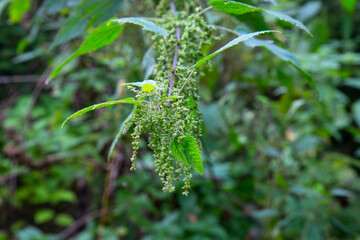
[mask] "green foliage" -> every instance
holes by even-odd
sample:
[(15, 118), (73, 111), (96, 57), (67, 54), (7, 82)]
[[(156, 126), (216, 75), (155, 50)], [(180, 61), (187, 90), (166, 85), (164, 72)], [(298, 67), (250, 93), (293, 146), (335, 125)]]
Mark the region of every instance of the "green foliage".
[(139, 100), (135, 100), (131, 98), (126, 98), (128, 99), (124, 99), (115, 101), (109, 101), (102, 103), (96, 104), (85, 108), (76, 112), (67, 118), (65, 120), (62, 124), (62, 128), (66, 123), (66, 122), (75, 117), (80, 116), (90, 111), (91, 111), (95, 110), (99, 108), (111, 106), (113, 105), (125, 103), (126, 104), (133, 104), (137, 105), (141, 104), (141, 101)]
[(268, 30), (270, 31), (264, 31), (246, 34), (244, 34), (234, 39), (228, 43), (224, 46), (213, 53), (203, 58), (196, 62), (196, 64), (192, 67), (196, 68), (198, 67), (218, 54), (229, 48), (234, 46), (240, 43), (258, 35), (272, 32), (276, 32), (274, 31)]
[(41, 224), (49, 221), (54, 217), (55, 213), (52, 209), (45, 209), (38, 211), (35, 216), (34, 219), (36, 223)]
[[(67, 17), (63, 27), (59, 30), (51, 44), (52, 47), (55, 47), (65, 43), (83, 34), (88, 26), (93, 27), (98, 25), (108, 19), (114, 16), (120, 9), (123, 3), (123, 0), (93, 0), (91, 1), (80, 1), (76, 7), (71, 11), (69, 17)], [(48, 5), (48, 11), (53, 12), (60, 12), (65, 10), (66, 1), (62, 2), (50, 0), (44, 3), (45, 6)]]
[[(360, 56), (357, 45), (359, 17), (356, 13), (360, 6), (347, 1), (279, 1), (277, 6), (268, 4), (275, 1), (230, 1), (287, 13), (307, 25), (315, 37), (311, 38), (299, 31), (293, 31), (286, 22), (276, 21), (269, 26), (282, 31), (283, 35), (271, 34), (243, 41), (247, 47), (237, 47), (218, 55), (191, 74), (193, 64), (233, 39), (234, 34), (244, 34), (269, 29), (260, 10), (237, 15), (209, 9), (205, 12), (196, 8), (197, 4), (204, 6), (206, 1), (175, 1), (178, 17), (174, 17), (168, 0), (154, 1), (74, 0), (58, 1), (49, 0), (33, 5), (20, 24), (11, 24), (7, 10), (1, 16), (0, 82), (0, 211), (0, 239), (96, 239), (101, 231), (103, 239), (312, 239), (354, 240), (360, 237), (359, 204), (359, 174), (360, 138), (358, 112), (360, 73), (358, 69)], [(136, 16), (157, 17), (154, 21), (169, 34), (166, 38), (150, 31), (142, 32), (128, 26), (113, 45), (69, 63), (58, 78), (46, 85), (33, 105), (34, 76), (43, 74), (50, 58), (56, 64), (80, 45), (82, 35), (114, 16)], [(203, 175), (195, 174), (191, 180), (191, 168), (172, 156), (171, 144), (188, 134), (202, 152)], [(62, 120), (77, 109), (110, 99), (125, 99), (129, 97), (141, 102), (129, 116), (132, 106), (121, 104), (95, 112), (93, 116), (60, 128)], [(55, 33), (82, 18), (86, 19), (72, 38), (51, 49)], [(98, 215), (106, 176), (110, 176), (109, 208), (105, 226), (99, 226)], [(315, 81), (321, 102), (295, 69), (284, 63), (296, 66)], [(141, 86), (126, 85), (130, 92), (124, 90), (123, 83), (140, 82), (144, 79), (153, 79), (157, 86), (147, 93)], [(172, 65), (177, 42), (179, 45), (179, 59), (175, 69), (173, 90), (169, 97), (169, 84), (173, 70)], [(129, 171), (133, 150), (137, 160), (135, 173)], [(88, 220), (69, 235), (63, 235), (80, 224), (84, 218)], [(180, 27), (180, 42), (176, 38), (176, 27)], [(162, 184), (167, 191), (175, 191), (171, 194), (161, 192)], [(112, 158), (106, 162), (109, 147)], [(343, 8), (348, 2), (354, 10)], [(160, 174), (160, 182), (154, 171)], [(130, 131), (133, 139), (126, 135)]]
[(258, 47), (262, 47), (267, 49), (275, 55), (281, 59), (287, 62), (289, 62), (299, 67), (300, 67), (300, 64), (296, 57), (290, 52), (287, 50), (277, 45), (271, 40), (262, 40), (253, 38), (248, 40), (244, 42), (246, 46), (252, 47), (253, 48)]
[(120, 139), (124, 132), (125, 126), (127, 126), (127, 125), (133, 116), (136, 112), (136, 105), (135, 105), (132, 111), (122, 123), (120, 126), (120, 127), (116, 136), (112, 142), (108, 153), (108, 158), (107, 156), (108, 161), (110, 160), (112, 152), (113, 152), (116, 145)]
[(231, 1), (221, 0), (212, 0), (207, 3), (209, 4), (221, 11), (222, 11), (233, 14), (240, 15), (251, 12), (259, 12), (263, 9), (256, 7), (240, 2)]
[(17, 23), (21, 22), (22, 19), (24, 14), (30, 9), (30, 0), (14, 0), (10, 2), (9, 13), (9, 18), (12, 23)]
[(240, 15), (251, 12), (264, 12), (273, 16), (279, 19), (290, 23), (295, 25), (305, 31), (310, 35), (312, 35), (311, 33), (304, 24), (297, 20), (283, 13), (270, 10), (263, 9), (239, 2), (224, 0), (214, 0), (209, 2), (209, 5), (210, 4), (221, 11), (222, 11), (233, 14)]
[(192, 167), (198, 172), (203, 175), (203, 164), (201, 158), (200, 151), (195, 138), (189, 134), (185, 133), (183, 138), (180, 134), (176, 136), (171, 144), (171, 151), (174, 156), (185, 165)]
[(47, 81), (48, 81), (57, 76), (60, 72), (62, 68), (72, 60), (82, 55), (99, 49), (112, 43), (118, 36), (121, 32), (123, 27), (122, 25), (113, 24), (109, 24), (109, 22), (106, 22), (101, 25), (92, 31), (88, 37), (84, 41), (78, 49), (66, 60), (52, 71)]
[(150, 92), (156, 87), (157, 83), (153, 80), (145, 80), (141, 82), (137, 82), (127, 83), (122, 84), (122, 86), (130, 86), (128, 85), (134, 86), (141, 87), (143, 91), (148, 92)]
[(290, 23), (295, 25), (301, 29), (305, 31), (310, 35), (312, 36), (311, 32), (308, 29), (304, 24), (297, 20), (285, 14), (279, 12), (268, 10), (263, 10), (267, 13), (279, 19)]
[(114, 19), (110, 21), (116, 22), (120, 24), (127, 23), (131, 23), (142, 26), (144, 30), (150, 31), (158, 34), (162, 36), (166, 37), (169, 35), (167, 31), (166, 31), (161, 27), (150, 21), (145, 19), (130, 17), (132, 18), (128, 18)]

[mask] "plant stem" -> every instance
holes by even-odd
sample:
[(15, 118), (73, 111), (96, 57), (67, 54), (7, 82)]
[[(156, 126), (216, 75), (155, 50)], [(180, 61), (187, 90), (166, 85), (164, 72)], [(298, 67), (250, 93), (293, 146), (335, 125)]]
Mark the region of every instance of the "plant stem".
[(193, 68), (193, 69), (184, 83), (180, 89), (176, 96), (178, 96), (186, 84), (187, 82), (190, 78), (196, 69), (197, 68)]
[(210, 6), (204, 9), (200, 12), (196, 15), (201, 15), (207, 11), (213, 8), (213, 6)]
[[(169, 91), (168, 97), (170, 97), (173, 89), (175, 75), (175, 71), (178, 59), (178, 55), (180, 38), (180, 28), (178, 27), (176, 27), (176, 38), (177, 42), (175, 46), (175, 50), (173, 62), (172, 67), (172, 72), (170, 80)], [(171, 0), (170, 5), (172, 11), (175, 17), (175, 21), (177, 18), (177, 14), (175, 5), (174, 0)], [(169, 106), (171, 102), (171, 101), (169, 99), (168, 104)]]

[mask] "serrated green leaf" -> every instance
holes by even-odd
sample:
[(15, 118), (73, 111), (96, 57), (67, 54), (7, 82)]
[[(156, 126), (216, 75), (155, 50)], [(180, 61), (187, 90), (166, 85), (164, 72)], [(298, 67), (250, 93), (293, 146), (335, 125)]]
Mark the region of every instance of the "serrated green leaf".
[(278, 32), (273, 30), (272, 30), (269, 30), (265, 31), (261, 31), (248, 34), (244, 34), (234, 39), (221, 48), (215, 52), (203, 58), (196, 63), (193, 67), (196, 68), (198, 67), (218, 54), (229, 48), (234, 46), (238, 44), (243, 41), (247, 40), (251, 38), (261, 34), (273, 32)]
[(297, 20), (285, 14), (279, 12), (268, 10), (263, 10), (267, 13), (279, 19), (290, 23), (295, 25), (301, 29), (305, 31), (310, 35), (312, 36), (311, 32), (308, 29), (304, 24)]
[(131, 23), (142, 26), (144, 30), (147, 30), (158, 34), (165, 37), (169, 35), (168, 32), (161, 27), (155, 24), (154, 22), (140, 18), (130, 17), (126, 18), (124, 18), (114, 19), (110, 21), (116, 22), (121, 24), (126, 23)]
[(238, 15), (240, 15), (251, 12), (258, 12), (263, 10), (263, 9), (249, 5), (244, 3), (231, 1), (223, 0), (214, 0), (207, 3), (209, 4), (221, 11)]
[[(66, 20), (64, 25), (56, 35), (54, 40), (51, 45), (51, 49), (52, 48), (69, 41), (83, 34), (87, 26), (97, 26), (108, 19), (115, 15), (117, 11), (118, 11), (122, 4), (122, 0), (111, 0), (101, 1), (97, 0), (95, 1), (83, 1), (76, 6), (71, 12), (69, 17)], [(55, 13), (60, 11), (62, 7), (61, 1), (46, 1), (44, 5), (50, 5), (49, 2), (59, 2), (53, 11), (47, 7), (52, 7), (50, 6), (46, 6), (48, 11)]]
[(300, 64), (295, 56), (290, 52), (274, 44), (272, 40), (261, 40), (257, 39), (253, 38), (255, 39), (250, 39), (245, 41), (244, 44), (250, 47), (263, 47), (267, 49), (281, 59), (287, 62), (295, 68), (303, 75), (307, 82), (310, 87), (317, 91), (317, 89), (311, 75), (306, 72), (301, 68)]
[(134, 86), (141, 87), (143, 91), (147, 92), (151, 92), (156, 86), (157, 85), (156, 81), (152, 80), (145, 80), (141, 82), (138, 82), (126, 83), (120, 85), (125, 86), (129, 85)]
[(88, 23), (88, 18), (86, 18), (82, 16), (79, 17), (67, 20), (64, 27), (60, 29), (60, 30), (56, 35), (51, 45), (51, 49), (55, 47), (79, 36), (84, 32)]
[(59, 66), (53, 70), (48, 79), (47, 82), (59, 74), (62, 68), (68, 63), (72, 60), (81, 55), (98, 50), (99, 49), (112, 43), (118, 36), (121, 32), (123, 27), (122, 25), (114, 24), (108, 24), (108, 22), (105, 22), (94, 30), (90, 34), (84, 41), (80, 47), (66, 60)]
[(136, 112), (137, 106), (135, 106), (131, 113), (128, 116), (123, 122), (120, 126), (120, 127), (116, 136), (112, 142), (111, 146), (108, 153), (108, 157), (107, 158), (109, 162), (112, 153), (117, 143), (121, 137), (123, 133), (124, 128), (127, 123), (128, 122), (129, 122), (132, 117)]
[(49, 221), (54, 217), (55, 213), (52, 209), (45, 209), (37, 211), (34, 217), (35, 222), (39, 224), (41, 224)]
[(295, 25), (305, 31), (310, 35), (312, 36), (311, 32), (308, 29), (304, 24), (297, 20), (283, 13), (264, 9), (260, 8), (250, 5), (239, 2), (232, 1), (226, 0), (214, 0), (209, 2), (209, 4), (221, 11), (233, 14), (240, 15), (247, 13), (254, 12), (264, 12), (277, 18), (281, 20), (286, 21), (290, 23)]
[(263, 40), (252, 38), (254, 39), (251, 39), (244, 41), (245, 45), (246, 45), (253, 48), (256, 47), (263, 47), (267, 49), (273, 53), (275, 55), (281, 59), (285, 61), (293, 63), (295, 65), (300, 67), (300, 64), (297, 59), (292, 53), (285, 49), (280, 47), (277, 45), (271, 40)]
[(78, 111), (70, 116), (62, 123), (62, 128), (66, 123), (66, 122), (75, 117), (80, 116), (90, 111), (92, 111), (99, 108), (111, 106), (117, 104), (125, 103), (126, 104), (133, 104), (137, 105), (141, 104), (141, 101), (139, 100), (134, 100), (131, 98), (126, 98), (128, 99), (124, 99), (115, 101), (110, 101), (98, 104), (93, 105)]
[(181, 162), (185, 165), (193, 167), (195, 171), (200, 172), (198, 173), (203, 174), (203, 165), (201, 157), (200, 150), (195, 138), (189, 134), (185, 133), (185, 139), (184, 139), (180, 142), (178, 142), (180, 135), (177, 135), (174, 139), (171, 145), (171, 151), (174, 156)]

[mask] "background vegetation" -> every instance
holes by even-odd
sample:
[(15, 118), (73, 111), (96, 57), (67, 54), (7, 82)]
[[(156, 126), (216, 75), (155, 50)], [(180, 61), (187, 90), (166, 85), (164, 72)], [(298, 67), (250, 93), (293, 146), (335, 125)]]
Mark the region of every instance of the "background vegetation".
[[(44, 0), (1, 0), (0, 5), (0, 150), (0, 239), (95, 239), (96, 235), (109, 239), (307, 239), (311, 240), (332, 239), (360, 239), (360, 128), (360, 5), (357, 0), (278, 0), (276, 6), (269, 1), (241, 1), (284, 12), (304, 22), (313, 33), (312, 37), (286, 23), (269, 17), (268, 26), (259, 13), (251, 13), (236, 17), (231, 17), (213, 9), (205, 13), (208, 23), (236, 29), (266, 30), (282, 28), (275, 42), (293, 52), (303, 68), (312, 75), (319, 93), (315, 93), (296, 70), (266, 49), (240, 45), (217, 56), (212, 67), (201, 78), (201, 106), (204, 122), (203, 149), (204, 177), (194, 173), (191, 192), (188, 197), (181, 195), (181, 188), (174, 194), (163, 193), (161, 183), (154, 171), (152, 153), (147, 149), (146, 136), (142, 139), (137, 171), (130, 173), (131, 137), (126, 135), (118, 145), (111, 165), (106, 162), (107, 152), (119, 126), (131, 110), (126, 105), (97, 110), (61, 128), (61, 122), (73, 112), (91, 104), (125, 97), (130, 94), (119, 84), (126, 82), (142, 81), (153, 60), (146, 55), (148, 42), (140, 28), (127, 27), (114, 44), (100, 51), (80, 57), (64, 68), (60, 76), (47, 85), (44, 84), (52, 68), (70, 55), (89, 31), (111, 17), (142, 16), (153, 17), (155, 0)], [(224, 34), (223, 41), (219, 41), (210, 49), (216, 49), (235, 37), (230, 33), (218, 31), (217, 35)], [(104, 207), (108, 205), (106, 218), (100, 216)], [(199, 1), (205, 7), (207, 1)]]

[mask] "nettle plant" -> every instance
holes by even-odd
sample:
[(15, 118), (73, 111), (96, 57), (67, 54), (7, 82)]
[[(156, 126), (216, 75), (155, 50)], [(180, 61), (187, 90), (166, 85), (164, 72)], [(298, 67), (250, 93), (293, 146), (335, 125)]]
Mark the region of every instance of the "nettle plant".
[[(130, 98), (96, 104), (81, 110), (68, 117), (63, 124), (75, 117), (96, 109), (117, 104), (134, 104), (134, 109), (121, 125), (119, 131), (112, 144), (108, 155), (109, 159), (118, 140), (133, 126), (132, 138), (133, 152), (131, 170), (135, 170), (141, 134), (148, 133), (149, 148), (153, 151), (155, 169), (164, 185), (163, 190), (172, 193), (175, 189), (173, 180), (183, 180), (183, 194), (187, 195), (190, 190), (191, 168), (203, 175), (203, 165), (200, 152), (201, 147), (202, 121), (201, 114), (199, 110), (199, 77), (201, 73), (199, 67), (221, 52), (242, 42), (251, 47), (260, 46), (266, 48), (285, 61), (291, 64), (302, 73), (311, 87), (316, 88), (309, 74), (303, 71), (295, 57), (288, 51), (276, 45), (272, 41), (253, 38), (258, 35), (275, 32), (271, 30), (250, 33), (242, 32), (220, 26), (209, 25), (204, 18), (204, 13), (209, 10), (216, 9), (231, 15), (239, 15), (257, 12), (268, 14), (276, 18), (293, 24), (309, 33), (308, 29), (300, 22), (284, 14), (249, 5), (238, 1), (213, 0), (208, 2), (209, 7), (202, 9), (195, 0), (162, 0), (157, 4), (155, 18), (146, 18), (132, 17), (108, 20), (92, 31), (86, 38), (80, 47), (64, 62), (51, 73), (49, 80), (57, 76), (65, 65), (78, 56), (97, 50), (114, 42), (121, 32), (125, 23), (130, 23), (142, 26), (150, 34), (152, 51), (156, 58), (156, 64), (151, 74), (152, 80), (148, 79), (140, 82), (134, 82), (122, 84), (135, 94), (134, 98)], [(204, 57), (202, 50), (220, 38), (213, 33), (218, 29), (235, 34), (235, 38), (215, 52)]]

